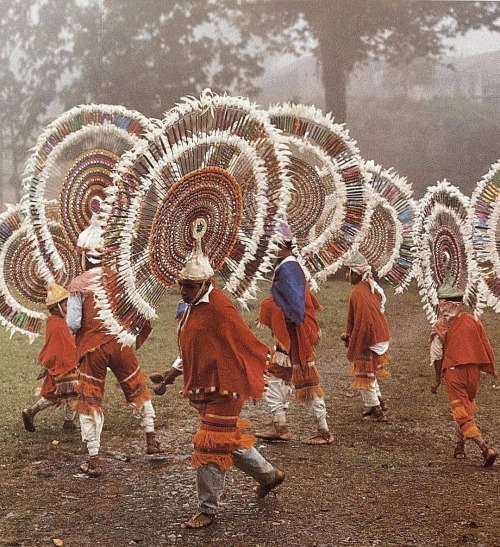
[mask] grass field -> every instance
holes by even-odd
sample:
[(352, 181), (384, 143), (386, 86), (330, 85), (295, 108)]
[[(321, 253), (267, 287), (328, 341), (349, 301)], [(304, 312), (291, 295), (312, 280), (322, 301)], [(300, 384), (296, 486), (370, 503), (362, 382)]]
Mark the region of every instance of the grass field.
[[(165, 460), (154, 463), (144, 457), (144, 440), (111, 374), (106, 385), (105, 412), (106, 420), (101, 442), (105, 475), (98, 480), (80, 478), (76, 470), (86, 451), (77, 435), (61, 434), (62, 417), (56, 409), (37, 415), (35, 434), (24, 432), (20, 415), (22, 408), (34, 401), (39, 367), (34, 362), (43, 340), (30, 345), (22, 338), (0, 332), (1, 363), (0, 434), (0, 545), (51, 546), (54, 538), (61, 538), (67, 546), (184, 545), (382, 545), (500, 545), (499, 464), (488, 470), (482, 469), (480, 454), (470, 445), (466, 461), (453, 460), (453, 426), (444, 389), (432, 396), (427, 340), (430, 328), (421, 307), (415, 285), (401, 296), (385, 285), (388, 301), (386, 310), (393, 337), (390, 350), (392, 378), (380, 384), (391, 405), (389, 425), (367, 423), (360, 419), (361, 404), (359, 394), (351, 392), (344, 346), (338, 341), (345, 324), (349, 285), (337, 277), (325, 283), (318, 295), (325, 308), (319, 317), (323, 335), (317, 349), (317, 360), (322, 376), (330, 422), (337, 440), (329, 448), (305, 447), (298, 442), (312, 432), (312, 424), (300, 405), (292, 403), (288, 418), (294, 439), (286, 445), (259, 445), (261, 452), (287, 472), (287, 479), (277, 496), (258, 504), (252, 498), (251, 481), (238, 472), (230, 473), (219, 522), (203, 533), (181, 529), (181, 523), (195, 511), (194, 474), (189, 464), (191, 434), (197, 429), (196, 415), (179, 395), (180, 380), (161, 398), (155, 398), (158, 435), (168, 451)], [(162, 304), (151, 338), (138, 354), (146, 373), (166, 369), (177, 355), (174, 312), (180, 296), (170, 293)], [(483, 375), (479, 398), (478, 422), (488, 440), (500, 448), (499, 381)], [(487, 311), (482, 318), (497, 355), (500, 355), (500, 316)], [(264, 401), (244, 410), (258, 428), (268, 421)], [(257, 314), (258, 302), (251, 302), (243, 317), (253, 326)], [(269, 333), (259, 329), (256, 335), (270, 343)]]

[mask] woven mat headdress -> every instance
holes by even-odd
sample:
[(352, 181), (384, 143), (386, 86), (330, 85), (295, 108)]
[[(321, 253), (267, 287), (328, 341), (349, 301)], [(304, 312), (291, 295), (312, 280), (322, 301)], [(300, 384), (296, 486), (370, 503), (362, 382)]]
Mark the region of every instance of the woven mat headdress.
[(470, 216), (469, 220), (473, 228), (473, 245), (474, 255), (477, 262), (480, 278), (480, 296), (481, 304), (491, 306), (496, 312), (500, 312), (500, 184), (500, 163), (493, 164), (488, 172), (477, 185), (471, 197)]
[(287, 220), (294, 235), (305, 266), (318, 281), (324, 280), (328, 274), (333, 274), (341, 264), (341, 257), (362, 238), (367, 229), (371, 203), (368, 197), (369, 189), (357, 148), (343, 125), (334, 123), (331, 114), (325, 115), (316, 107), (287, 103), (270, 107), (269, 113), (272, 123), (282, 130), (291, 153), (289, 167), (292, 185), (291, 198), (287, 210)]
[(419, 287), (422, 303), (429, 322), (434, 323), (438, 316), (438, 304), (437, 289), (442, 283), (448, 270), (454, 284), (464, 289), (464, 302), (476, 311), (478, 299), (478, 272), (472, 249), (472, 229), (468, 219), (469, 199), (461, 193), (459, 189), (444, 180), (429, 188), (419, 204), (415, 220), (414, 235), (416, 245), (415, 272)]
[[(0, 320), (4, 327), (12, 334), (16, 331), (29, 337), (30, 344), (40, 333), (47, 314), (45, 300), (47, 293), (47, 284), (40, 274), (39, 267), (39, 261), (27, 235), (27, 226), (24, 222), (25, 215), (21, 205), (9, 206), (7, 211), (0, 215)], [(60, 271), (58, 282), (66, 287), (73, 276), (77, 275), (79, 266), (77, 258), (67, 244), (59, 224), (50, 218), (54, 215), (49, 206), (47, 228), (58, 252), (65, 265), (64, 271)]]
[(54, 272), (65, 266), (58, 252), (48, 227), (46, 208), (47, 203), (55, 203), (57, 207), (57, 220), (70, 247), (74, 249), (80, 232), (88, 226), (92, 213), (104, 197), (104, 188), (111, 184), (113, 169), (123, 153), (133, 147), (153, 125), (153, 121), (136, 112), (114, 105), (83, 105), (71, 109), (54, 120), (39, 137), (26, 165), (23, 182), (25, 194), (23, 200), (26, 204), (28, 229), (31, 238), (39, 253), (41, 261), (41, 274), (51, 283)]
[(257, 281), (265, 276), (270, 269), (277, 238), (276, 221), (285, 216), (290, 184), (286, 176), (287, 150), (280, 132), (270, 123), (267, 113), (243, 98), (216, 95), (207, 90), (197, 99), (185, 99), (165, 115), (161, 127), (122, 158), (117, 168), (114, 186), (107, 189), (102, 218), (104, 238), (103, 266), (117, 273), (104, 278), (96, 297), (102, 318), (110, 330), (125, 344), (132, 343), (143, 323), (156, 316), (156, 307), (167, 289), (175, 284), (179, 272), (192, 249), (191, 225), (196, 218), (205, 219), (207, 227), (203, 240), (203, 250), (214, 270), (218, 271), (226, 290), (242, 303), (255, 295)]
[(414, 256), (413, 228), (415, 219), (416, 204), (412, 197), (413, 191), (410, 184), (391, 169), (385, 169), (371, 161), (365, 162), (365, 168), (371, 177), (370, 185), (374, 192), (374, 207), (370, 217), (370, 226), (365, 236), (359, 245), (359, 250), (366, 258), (379, 277), (385, 277), (395, 288), (398, 293), (407, 288), (411, 279)]

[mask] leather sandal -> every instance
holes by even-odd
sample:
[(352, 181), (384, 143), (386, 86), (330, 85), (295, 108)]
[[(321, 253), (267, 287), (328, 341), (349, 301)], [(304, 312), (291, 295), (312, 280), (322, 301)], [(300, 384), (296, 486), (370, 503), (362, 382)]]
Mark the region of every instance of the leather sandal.
[(90, 457), (90, 460), (81, 464), (79, 469), (84, 473), (92, 477), (99, 477), (102, 473), (102, 469), (100, 465), (99, 460), (97, 456), (94, 457)]
[(24, 427), (28, 432), (35, 432), (35, 429), (33, 421), (33, 416), (30, 412), (29, 409), (26, 409), (22, 411), (22, 416)]
[(302, 444), (315, 446), (328, 445), (333, 443), (334, 437), (329, 430), (319, 430), (316, 435), (308, 439), (302, 441)]
[(209, 526), (214, 522), (216, 518), (216, 514), (209, 514), (202, 512), (198, 512), (192, 517), (187, 521), (184, 524), (185, 527), (191, 529), (200, 529), (205, 528)]
[(483, 467), (491, 467), (494, 463), (498, 455), (496, 451), (493, 449), (488, 447), (482, 452), (484, 460)]
[(362, 416), (363, 418), (367, 418), (371, 416), (373, 413), (376, 407), (370, 407), (363, 411), (362, 412)]

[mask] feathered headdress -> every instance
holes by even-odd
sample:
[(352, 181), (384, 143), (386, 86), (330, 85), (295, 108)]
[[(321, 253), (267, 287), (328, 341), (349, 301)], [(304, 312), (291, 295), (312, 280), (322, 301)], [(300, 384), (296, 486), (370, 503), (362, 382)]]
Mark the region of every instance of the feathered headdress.
[(75, 250), (80, 232), (89, 225), (93, 212), (94, 202), (103, 198), (105, 188), (111, 184), (113, 169), (123, 153), (131, 148), (154, 126), (154, 122), (137, 112), (114, 105), (82, 105), (69, 110), (54, 120), (41, 134), (26, 164), (23, 182), (25, 194), (22, 201), (26, 204), (28, 232), (39, 258), (41, 274), (48, 283), (54, 282), (54, 273), (65, 268), (65, 263), (59, 254), (48, 227), (47, 210), (48, 203), (56, 206), (57, 215), (55, 219), (60, 225), (69, 246)]
[(500, 312), (500, 245), (499, 241), (500, 231), (500, 161), (491, 166), (489, 171), (476, 186), (471, 198), (469, 222), (473, 230), (473, 252), (478, 265), (479, 276), (480, 302), (481, 308), (487, 305), (493, 308), (496, 312)]
[(101, 317), (111, 331), (125, 344), (131, 344), (144, 321), (156, 316), (156, 307), (166, 290), (174, 285), (192, 247), (191, 226), (195, 219), (204, 219), (206, 230), (203, 240), (205, 254), (224, 282), (224, 288), (242, 302), (255, 296), (257, 282), (270, 270), (277, 238), (274, 228), (276, 218), (284, 218), (291, 185), (286, 175), (288, 152), (281, 133), (270, 123), (267, 113), (241, 97), (220, 96), (206, 90), (199, 99), (187, 98), (166, 114), (159, 128), (129, 153), (124, 155), (118, 166), (114, 185), (106, 190), (106, 200), (102, 207), (106, 225), (104, 265), (116, 271), (115, 276), (105, 278), (101, 289), (96, 295)]
[(464, 302), (476, 311), (478, 299), (477, 295), (478, 279), (477, 265), (473, 256), (472, 243), (472, 229), (468, 217), (469, 199), (445, 180), (429, 188), (418, 206), (414, 228), (414, 236), (416, 245), (415, 272), (424, 309), (430, 322), (435, 323), (438, 316), (438, 299), (437, 288), (442, 284), (446, 274), (450, 274), (454, 284), (465, 287)]
[[(18, 332), (28, 337), (30, 344), (40, 334), (46, 315), (45, 300), (47, 292), (47, 282), (40, 274), (39, 261), (27, 235), (27, 227), (24, 222), (25, 214), (22, 205), (8, 206), (8, 210), (0, 215), (0, 320), (3, 325), (11, 334)], [(53, 220), (50, 206), (47, 211), (48, 217), (48, 224), (47, 228), (65, 265), (65, 271), (60, 272), (60, 282), (65, 284), (79, 272), (78, 262), (73, 252), (69, 248), (58, 223)]]
[(373, 201), (374, 206), (370, 219), (369, 228), (359, 247), (379, 277), (384, 277), (396, 288), (396, 292), (401, 292), (407, 288), (412, 277), (412, 271), (414, 256), (413, 228), (415, 217), (416, 204), (412, 198), (413, 190), (404, 177), (399, 176), (391, 169), (385, 169), (371, 161), (367, 161), (365, 167), (370, 176), (370, 185), (374, 192)]
[(319, 109), (311, 106), (287, 103), (269, 108), (271, 122), (281, 129), (291, 153), (288, 168), (292, 185), (291, 198), (286, 211), (286, 218), (296, 239), (303, 265), (317, 281), (322, 281), (335, 272), (341, 264), (341, 257), (362, 238), (368, 227), (371, 203), (368, 195), (369, 189), (362, 161), (354, 142), (343, 125), (335, 123), (331, 114), (324, 115)]

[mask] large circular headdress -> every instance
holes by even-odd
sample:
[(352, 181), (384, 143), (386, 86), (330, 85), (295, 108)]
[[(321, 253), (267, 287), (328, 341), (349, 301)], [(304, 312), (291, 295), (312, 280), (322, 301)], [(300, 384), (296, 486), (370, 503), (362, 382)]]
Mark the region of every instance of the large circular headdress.
[(370, 217), (370, 225), (366, 235), (359, 245), (359, 249), (380, 277), (384, 277), (396, 288), (396, 292), (402, 292), (408, 285), (411, 279), (414, 255), (413, 229), (416, 205), (412, 197), (413, 192), (412, 188), (403, 177), (398, 176), (392, 169), (385, 169), (371, 161), (367, 161), (364, 166), (371, 176), (371, 186), (374, 192), (374, 207)]
[(468, 217), (469, 199), (445, 180), (429, 188), (418, 205), (414, 230), (414, 236), (416, 245), (415, 272), (425, 312), (429, 321), (434, 324), (438, 316), (438, 301), (437, 290), (444, 280), (446, 273), (450, 273), (453, 283), (464, 290), (464, 302), (475, 309), (478, 301), (477, 293), (478, 277), (477, 266), (473, 257), (472, 240), (472, 230)]
[[(23, 208), (18, 205), (14, 207), (10, 206), (7, 211), (0, 215), (0, 321), (11, 334), (18, 332), (28, 336), (30, 343), (39, 335), (46, 317), (46, 308), (45, 301), (47, 294), (47, 284), (40, 274), (37, 258), (27, 235), (27, 226), (24, 222)], [(67, 286), (72, 277), (76, 276), (79, 272), (78, 260), (72, 251), (68, 246), (61, 229), (57, 222), (50, 220), (51, 213), (49, 208), (49, 217), (47, 229), (50, 233), (55, 246), (65, 265), (64, 271), (59, 272), (58, 282)]]
[(64, 267), (64, 263), (58, 253), (48, 226), (46, 208), (48, 203), (56, 203), (57, 219), (69, 246), (74, 249), (80, 232), (88, 226), (92, 215), (99, 207), (99, 203), (104, 197), (104, 189), (111, 184), (113, 169), (123, 153), (133, 147), (155, 123), (137, 112), (114, 105), (82, 105), (69, 110), (50, 123), (40, 136), (26, 165), (23, 184), (25, 189), (24, 203), (26, 203), (28, 230), (34, 245), (38, 250), (41, 262), (41, 274), (50, 282), (55, 271)]
[(198, 217), (206, 221), (206, 232), (203, 238), (203, 251), (225, 284), (224, 288), (241, 302), (255, 296), (256, 282), (270, 270), (273, 248), (277, 240), (277, 219), (284, 218), (289, 198), (289, 182), (286, 176), (287, 148), (279, 131), (270, 123), (267, 113), (241, 97), (218, 96), (206, 90), (199, 99), (186, 99), (166, 114), (161, 127), (150, 136), (149, 141), (140, 143), (129, 153), (124, 155), (117, 168), (114, 187), (108, 188), (102, 216), (104, 239), (103, 267), (116, 272), (103, 278), (103, 285), (96, 295), (102, 318), (113, 333), (126, 345), (132, 342), (145, 320), (155, 317), (155, 308), (166, 290), (176, 282), (179, 273), (192, 249), (191, 225)]
[(470, 222), (473, 227), (473, 247), (480, 277), (481, 302), (490, 306), (497, 312), (500, 312), (500, 180), (500, 163), (493, 164), (488, 172), (477, 185), (471, 197)]
[(289, 103), (270, 107), (269, 113), (272, 123), (282, 130), (291, 153), (289, 167), (292, 186), (290, 202), (287, 209), (287, 219), (307, 268), (313, 274), (320, 272), (317, 280), (324, 280), (328, 274), (333, 274), (341, 264), (341, 257), (362, 238), (367, 228), (371, 204), (367, 180), (357, 148), (343, 125), (334, 123), (331, 114), (325, 115), (315, 107)]

